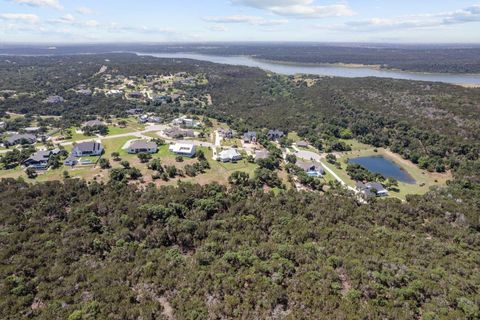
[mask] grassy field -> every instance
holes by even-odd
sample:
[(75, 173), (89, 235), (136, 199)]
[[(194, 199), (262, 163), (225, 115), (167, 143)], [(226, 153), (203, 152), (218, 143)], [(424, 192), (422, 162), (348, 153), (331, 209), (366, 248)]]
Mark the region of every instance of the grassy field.
[(237, 147), (242, 145), (242, 144), (240, 139), (235, 139), (236, 138), (232, 139), (222, 139), (221, 142), (221, 146), (231, 147), (232, 146), (237, 146)]
[(340, 141), (344, 142), (352, 148), (352, 151), (356, 151), (367, 150), (372, 149), (372, 147), (368, 145), (362, 143), (354, 139), (340, 139)]
[[(75, 142), (77, 141), (91, 139), (96, 138), (92, 136), (87, 136), (82, 133), (76, 131), (81, 129), (80, 128), (72, 127), (71, 127), (67, 129), (68, 130), (71, 132), (71, 137), (70, 139), (66, 139), (55, 141), (60, 143), (65, 142)], [(51, 137), (56, 138), (66, 135), (64, 133), (58, 132)]]
[[(144, 124), (140, 124), (136, 118), (134, 117), (130, 117), (126, 119), (120, 119), (114, 124), (108, 126), (109, 131), (107, 136), (114, 135), (128, 133), (145, 130), (145, 126)], [(126, 126), (122, 127), (118, 125), (118, 121), (124, 121), (126, 122)]]
[(303, 139), (295, 132), (289, 132), (287, 136), (288, 139), (290, 139), (295, 142), (301, 141)]
[(121, 156), (128, 155), (127, 151), (122, 149), (126, 142), (130, 140), (136, 140), (140, 138), (133, 136), (127, 136), (125, 137), (120, 137), (116, 138), (104, 139), (102, 141), (102, 146), (103, 144), (105, 150), (105, 154), (104, 154), (106, 158), (110, 158), (111, 153), (114, 152), (118, 152)]
[[(134, 117), (129, 117), (131, 118), (124, 119), (127, 123), (126, 127), (121, 127), (115, 124), (108, 125), (109, 132), (108, 132), (107, 136), (111, 136), (115, 135), (128, 133), (145, 130), (145, 126), (139, 123)], [(57, 142), (74, 142), (82, 140), (95, 139), (97, 136), (88, 136), (81, 133), (81, 128), (77, 127), (71, 127), (66, 130), (70, 130), (72, 135), (71, 139), (66, 139)], [(54, 133), (53, 137), (58, 137), (63, 134), (59, 132), (55, 134)]]

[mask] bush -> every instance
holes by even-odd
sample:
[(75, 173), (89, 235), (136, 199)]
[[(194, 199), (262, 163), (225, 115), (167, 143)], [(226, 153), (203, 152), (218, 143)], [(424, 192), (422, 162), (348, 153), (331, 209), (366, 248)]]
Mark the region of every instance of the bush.
[(100, 158), (99, 161), (99, 165), (101, 169), (107, 169), (111, 168), (111, 166), (109, 160), (105, 158)]

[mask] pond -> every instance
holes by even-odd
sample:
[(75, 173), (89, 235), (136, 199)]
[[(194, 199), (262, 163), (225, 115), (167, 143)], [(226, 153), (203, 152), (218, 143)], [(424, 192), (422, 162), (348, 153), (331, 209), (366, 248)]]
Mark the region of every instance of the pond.
[(395, 179), (400, 182), (403, 182), (409, 184), (415, 184), (416, 182), (414, 178), (400, 166), (394, 162), (382, 156), (368, 156), (364, 157), (360, 157), (351, 159), (350, 158), (349, 163), (358, 164), (364, 167), (372, 172), (381, 174), (386, 177), (390, 177)]
[(442, 73), (424, 73), (403, 71), (383, 69), (379, 69), (368, 66), (360, 67), (352, 67), (339, 65), (319, 64), (285, 63), (280, 62), (259, 60), (248, 56), (220, 56), (192, 53), (152, 53), (136, 52), (137, 55), (144, 55), (162, 58), (168, 58), (189, 59), (213, 62), (223, 64), (248, 66), (249, 67), (255, 67), (281, 74), (291, 75), (298, 74), (311, 74), (325, 76), (330, 76), (354, 78), (363, 77), (378, 77), (422, 81), (426, 81), (441, 82), (455, 84), (480, 85), (480, 74), (464, 74)]

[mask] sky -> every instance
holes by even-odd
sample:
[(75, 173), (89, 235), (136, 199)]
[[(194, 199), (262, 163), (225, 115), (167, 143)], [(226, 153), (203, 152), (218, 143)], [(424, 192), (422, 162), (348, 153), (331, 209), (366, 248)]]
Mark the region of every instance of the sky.
[(301, 41), (324, 42), (372, 42), (395, 43), (480, 43), (480, 1), (444, 0), (348, 0), (141, 0), (0, 0), (0, 43), (16, 42), (55, 43), (162, 42), (251, 41)]

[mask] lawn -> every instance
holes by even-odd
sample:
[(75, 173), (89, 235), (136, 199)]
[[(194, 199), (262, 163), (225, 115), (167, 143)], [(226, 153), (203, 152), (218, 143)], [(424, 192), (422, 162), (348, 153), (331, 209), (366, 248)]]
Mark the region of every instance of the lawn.
[(138, 131), (129, 127), (110, 126), (108, 126), (108, 132), (107, 136), (111, 136), (120, 134), (129, 133)]
[(236, 171), (240, 171), (248, 173), (252, 178), (254, 173), (254, 172), (257, 167), (257, 165), (253, 163), (249, 163), (245, 158), (235, 163), (227, 162), (228, 163), (223, 163), (212, 159), (213, 154), (212, 151), (206, 148), (199, 148), (204, 150), (205, 155), (209, 162), (211, 167), (211, 171), (215, 171), (219, 172), (223, 176), (227, 175), (226, 179), (232, 172)]
[(360, 142), (355, 139), (340, 139), (341, 142), (344, 142), (352, 148), (352, 151), (356, 151), (372, 149), (372, 147), (366, 144), (364, 144)]
[(299, 141), (303, 140), (302, 139), (297, 133), (293, 131), (294, 132), (289, 132), (287, 136), (288, 139), (290, 139), (295, 142)]
[(158, 151), (154, 156), (157, 158), (162, 158), (169, 157), (173, 158), (176, 156), (171, 152), (169, 150), (169, 145), (167, 144), (165, 144), (158, 147)]
[[(70, 130), (70, 131), (72, 135), (71, 139), (67, 139), (56, 141), (60, 143), (65, 142), (73, 142), (82, 140), (86, 140), (95, 138), (95, 136), (89, 136), (82, 134), (84, 133), (79, 133), (76, 131), (81, 129), (80, 128), (72, 127), (71, 127), (66, 130)], [(57, 137), (62, 136), (62, 133), (60, 132), (57, 133), (53, 135), (53, 137)]]
[[(156, 181), (157, 185), (175, 185), (179, 180), (187, 182), (198, 183), (203, 185), (208, 183), (215, 182), (222, 184), (228, 184), (228, 178), (233, 171), (240, 171), (248, 173), (252, 178), (257, 165), (255, 164), (249, 163), (245, 160), (238, 161), (237, 163), (221, 163), (212, 159), (212, 150), (205, 147), (196, 148), (203, 151), (210, 165), (210, 169), (203, 174), (201, 174), (195, 177), (178, 177), (167, 182), (161, 181)], [(183, 168), (187, 164), (198, 161), (195, 157), (194, 159), (184, 158), (184, 162), (175, 162), (175, 155), (169, 152), (167, 145), (166, 152), (161, 150), (156, 154), (162, 161), (162, 163), (169, 165), (173, 164), (179, 168)]]
[(145, 130), (145, 125), (138, 122), (137, 118), (133, 117), (130, 117), (126, 119), (120, 119), (116, 122), (120, 121), (124, 121), (126, 122), (126, 126), (122, 127), (117, 124), (119, 123), (109, 125), (108, 127), (109, 131), (107, 136), (134, 132), (141, 131)]
[(61, 180), (63, 179), (63, 172), (66, 170), (71, 178), (77, 178), (84, 179), (89, 181), (95, 179), (100, 180), (104, 180), (108, 175), (106, 171), (101, 169), (97, 167), (96, 168), (91, 165), (85, 166), (78, 166), (73, 167), (65, 167), (63, 166), (57, 169), (53, 170), (48, 170), (44, 172), (39, 174), (35, 181), (40, 182), (46, 181)]
[(159, 131), (152, 131), (148, 132), (142, 133), (142, 135), (147, 136), (151, 138), (156, 139), (160, 138), (160, 136), (156, 133)]
[(130, 140), (136, 140), (140, 138), (133, 136), (127, 136), (123, 137), (113, 138), (102, 139), (101, 142), (105, 150), (104, 156), (109, 159), (112, 152), (117, 152), (122, 156), (128, 155), (127, 151), (122, 149), (126, 142)]
[(224, 146), (230, 147), (233, 146), (242, 146), (241, 140), (239, 139), (235, 139), (235, 138), (233, 139), (222, 139), (221, 141), (221, 145)]
[(20, 166), (15, 167), (15, 168), (7, 170), (0, 170), (1, 174), (0, 173), (0, 178), (17, 178), (21, 176), (25, 177), (26, 180), (26, 175), (22, 167)]

